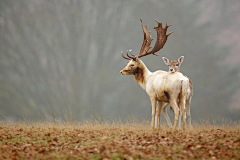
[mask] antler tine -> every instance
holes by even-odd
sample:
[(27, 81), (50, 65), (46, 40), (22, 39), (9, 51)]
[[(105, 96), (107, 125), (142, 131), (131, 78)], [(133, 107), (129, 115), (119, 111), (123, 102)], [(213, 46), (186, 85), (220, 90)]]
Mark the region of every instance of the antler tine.
[[(162, 23), (161, 23), (155, 19), (154, 19), (158, 24), (159, 25), (157, 26), (162, 28)], [(154, 30), (156, 27), (155, 25)]]
[[(166, 21), (166, 25), (164, 29), (166, 32), (168, 28), (169, 27), (173, 25), (167, 25), (167, 23)], [(175, 31), (173, 31), (169, 33), (168, 32), (167, 37), (173, 33)]]
[(132, 54), (131, 50), (130, 49), (130, 53), (133, 57), (137, 57), (136, 56)]
[(164, 30), (168, 30), (166, 29), (171, 26), (173, 25), (167, 25), (167, 21), (166, 23), (166, 25), (164, 29)]
[[(123, 52), (121, 50), (121, 54), (124, 59), (131, 60), (131, 58), (128, 58), (123, 56)], [(128, 52), (128, 51), (127, 50), (127, 52)]]
[(173, 31), (169, 33), (168, 32), (167, 37), (173, 33), (175, 31)]
[(154, 53), (151, 53), (156, 56), (161, 56)]
[[(128, 55), (128, 51), (127, 49), (126, 54), (130, 59), (134, 59), (135, 57), (132, 53), (130, 54), (134, 56), (132, 57)], [(131, 50), (130, 51), (131, 53)]]

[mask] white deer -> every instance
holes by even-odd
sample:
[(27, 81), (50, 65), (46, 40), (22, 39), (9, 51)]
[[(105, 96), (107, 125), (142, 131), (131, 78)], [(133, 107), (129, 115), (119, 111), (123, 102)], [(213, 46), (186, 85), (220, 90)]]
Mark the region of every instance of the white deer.
[(169, 35), (174, 32), (166, 34), (168, 26), (167, 23), (164, 29), (161, 23), (155, 20), (158, 24), (158, 26), (153, 28), (157, 31), (157, 39), (155, 45), (151, 51), (149, 51), (152, 39), (151, 38), (150, 33), (147, 28), (147, 24), (145, 28), (141, 20), (141, 23), (144, 35), (143, 43), (139, 54), (134, 56), (130, 50), (131, 55), (132, 56), (128, 55), (128, 50), (126, 53), (127, 57), (124, 57), (121, 51), (122, 57), (129, 60), (129, 62), (125, 68), (120, 71), (120, 74), (125, 75), (135, 75), (135, 81), (140, 84), (141, 87), (146, 91), (150, 98), (152, 106), (152, 116), (151, 127), (154, 128), (155, 117), (156, 113), (156, 103), (158, 106), (157, 118), (158, 126), (156, 127), (160, 128), (160, 118), (161, 110), (163, 102), (169, 103), (172, 107), (174, 111), (175, 115), (173, 126), (174, 131), (176, 129), (176, 125), (179, 117), (180, 112), (179, 108), (178, 103), (182, 106), (183, 122), (183, 130), (185, 130), (186, 117), (185, 108), (185, 104), (187, 92), (187, 89), (189, 85), (189, 79), (185, 77), (182, 73), (178, 72), (173, 73), (160, 70), (154, 72), (150, 72), (143, 62), (139, 59), (142, 57), (150, 54), (154, 54), (162, 48), (166, 42)]
[[(183, 75), (189, 79), (189, 85), (187, 90), (186, 103), (186, 107), (188, 122), (190, 128), (192, 128), (191, 122), (191, 118), (190, 109), (191, 101), (193, 94), (193, 90), (192, 83), (191, 79), (185, 75)], [(185, 56), (182, 56), (177, 59), (179, 60), (175, 60), (169, 61), (166, 57), (162, 57), (163, 60), (166, 65), (169, 66), (169, 72), (173, 73), (176, 72), (180, 72), (180, 67), (183, 61), (184, 57)], [(166, 109), (169, 104), (170, 103), (163, 103), (162, 108), (164, 116), (169, 127), (172, 127), (172, 125), (168, 115), (166, 111)], [(178, 122), (178, 128), (181, 128), (181, 113), (180, 111), (180, 116)]]

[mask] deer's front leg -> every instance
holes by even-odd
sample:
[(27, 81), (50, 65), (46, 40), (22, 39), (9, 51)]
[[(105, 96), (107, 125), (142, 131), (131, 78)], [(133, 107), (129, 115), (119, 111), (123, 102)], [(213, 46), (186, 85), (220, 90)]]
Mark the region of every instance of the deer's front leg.
[(154, 125), (155, 121), (156, 109), (156, 98), (154, 97), (155, 98), (151, 98), (152, 112), (152, 117), (151, 126), (153, 130), (155, 126)]

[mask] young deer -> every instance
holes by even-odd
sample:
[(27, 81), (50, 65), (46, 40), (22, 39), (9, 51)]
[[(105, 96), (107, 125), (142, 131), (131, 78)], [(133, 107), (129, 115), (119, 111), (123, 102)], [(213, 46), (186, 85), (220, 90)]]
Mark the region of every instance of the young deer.
[[(169, 72), (173, 73), (178, 72), (180, 72), (180, 65), (182, 64), (184, 57), (185, 56), (180, 56), (178, 60), (174, 60), (170, 61), (165, 57), (162, 57), (163, 60), (165, 64), (169, 66)], [(192, 83), (191, 79), (184, 75), (185, 77), (189, 79), (189, 85), (187, 91), (186, 102), (186, 106), (188, 122), (189, 126), (192, 127), (191, 122), (191, 116), (190, 111), (191, 99), (193, 95), (193, 90)], [(166, 107), (168, 106), (168, 103), (164, 103), (166, 104), (163, 104), (162, 109), (166, 120), (169, 127), (173, 126), (172, 125), (168, 115), (166, 111)], [(181, 126), (181, 115), (178, 122), (179, 129)]]
[[(140, 59), (141, 57), (146, 56), (151, 54), (155, 55), (156, 52), (162, 49), (167, 40), (168, 36), (172, 33), (166, 34), (168, 26), (167, 23), (164, 29), (161, 23), (155, 20), (158, 24), (158, 26), (153, 28), (157, 31), (157, 39), (155, 45), (151, 51), (149, 51), (152, 39), (151, 38), (150, 33), (147, 28), (147, 24), (145, 28), (141, 20), (141, 23), (144, 35), (143, 43), (139, 54), (134, 56), (130, 50), (130, 55), (128, 55), (128, 50), (126, 53), (127, 57), (123, 56), (123, 53), (121, 52), (123, 58), (129, 60), (129, 62), (125, 68), (120, 71), (120, 74), (125, 75), (135, 75), (135, 81), (140, 84), (141, 87), (146, 91), (150, 98), (152, 106), (152, 116), (151, 127), (154, 128), (155, 116), (157, 113), (157, 118), (158, 126), (156, 127), (160, 128), (160, 117), (162, 105), (163, 101), (169, 103), (172, 107), (174, 111), (175, 115), (173, 126), (174, 131), (176, 129), (176, 125), (179, 117), (180, 111), (178, 105), (179, 102), (182, 107), (182, 111), (183, 115), (185, 115), (185, 101), (187, 93), (187, 88), (189, 85), (189, 80), (182, 73), (178, 72), (172, 73), (160, 70), (155, 72), (150, 72), (143, 62)], [(185, 126), (186, 116), (183, 117), (183, 130), (185, 130)], [(158, 111), (156, 114), (156, 107), (158, 107)]]

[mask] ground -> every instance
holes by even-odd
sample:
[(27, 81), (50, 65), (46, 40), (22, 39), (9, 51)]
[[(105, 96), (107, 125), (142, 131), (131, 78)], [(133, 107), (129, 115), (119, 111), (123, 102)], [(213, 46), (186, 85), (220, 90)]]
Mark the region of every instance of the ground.
[(201, 124), (195, 124), (193, 129), (189, 129), (185, 132), (172, 130), (163, 125), (161, 129), (152, 130), (149, 123), (144, 124), (138, 123), (110, 123), (90, 122), (80, 123), (70, 122), (66, 123), (44, 122), (18, 122), (12, 123), (0, 122), (0, 159), (236, 159), (240, 159), (240, 127), (239, 123), (223, 124), (219, 125)]

